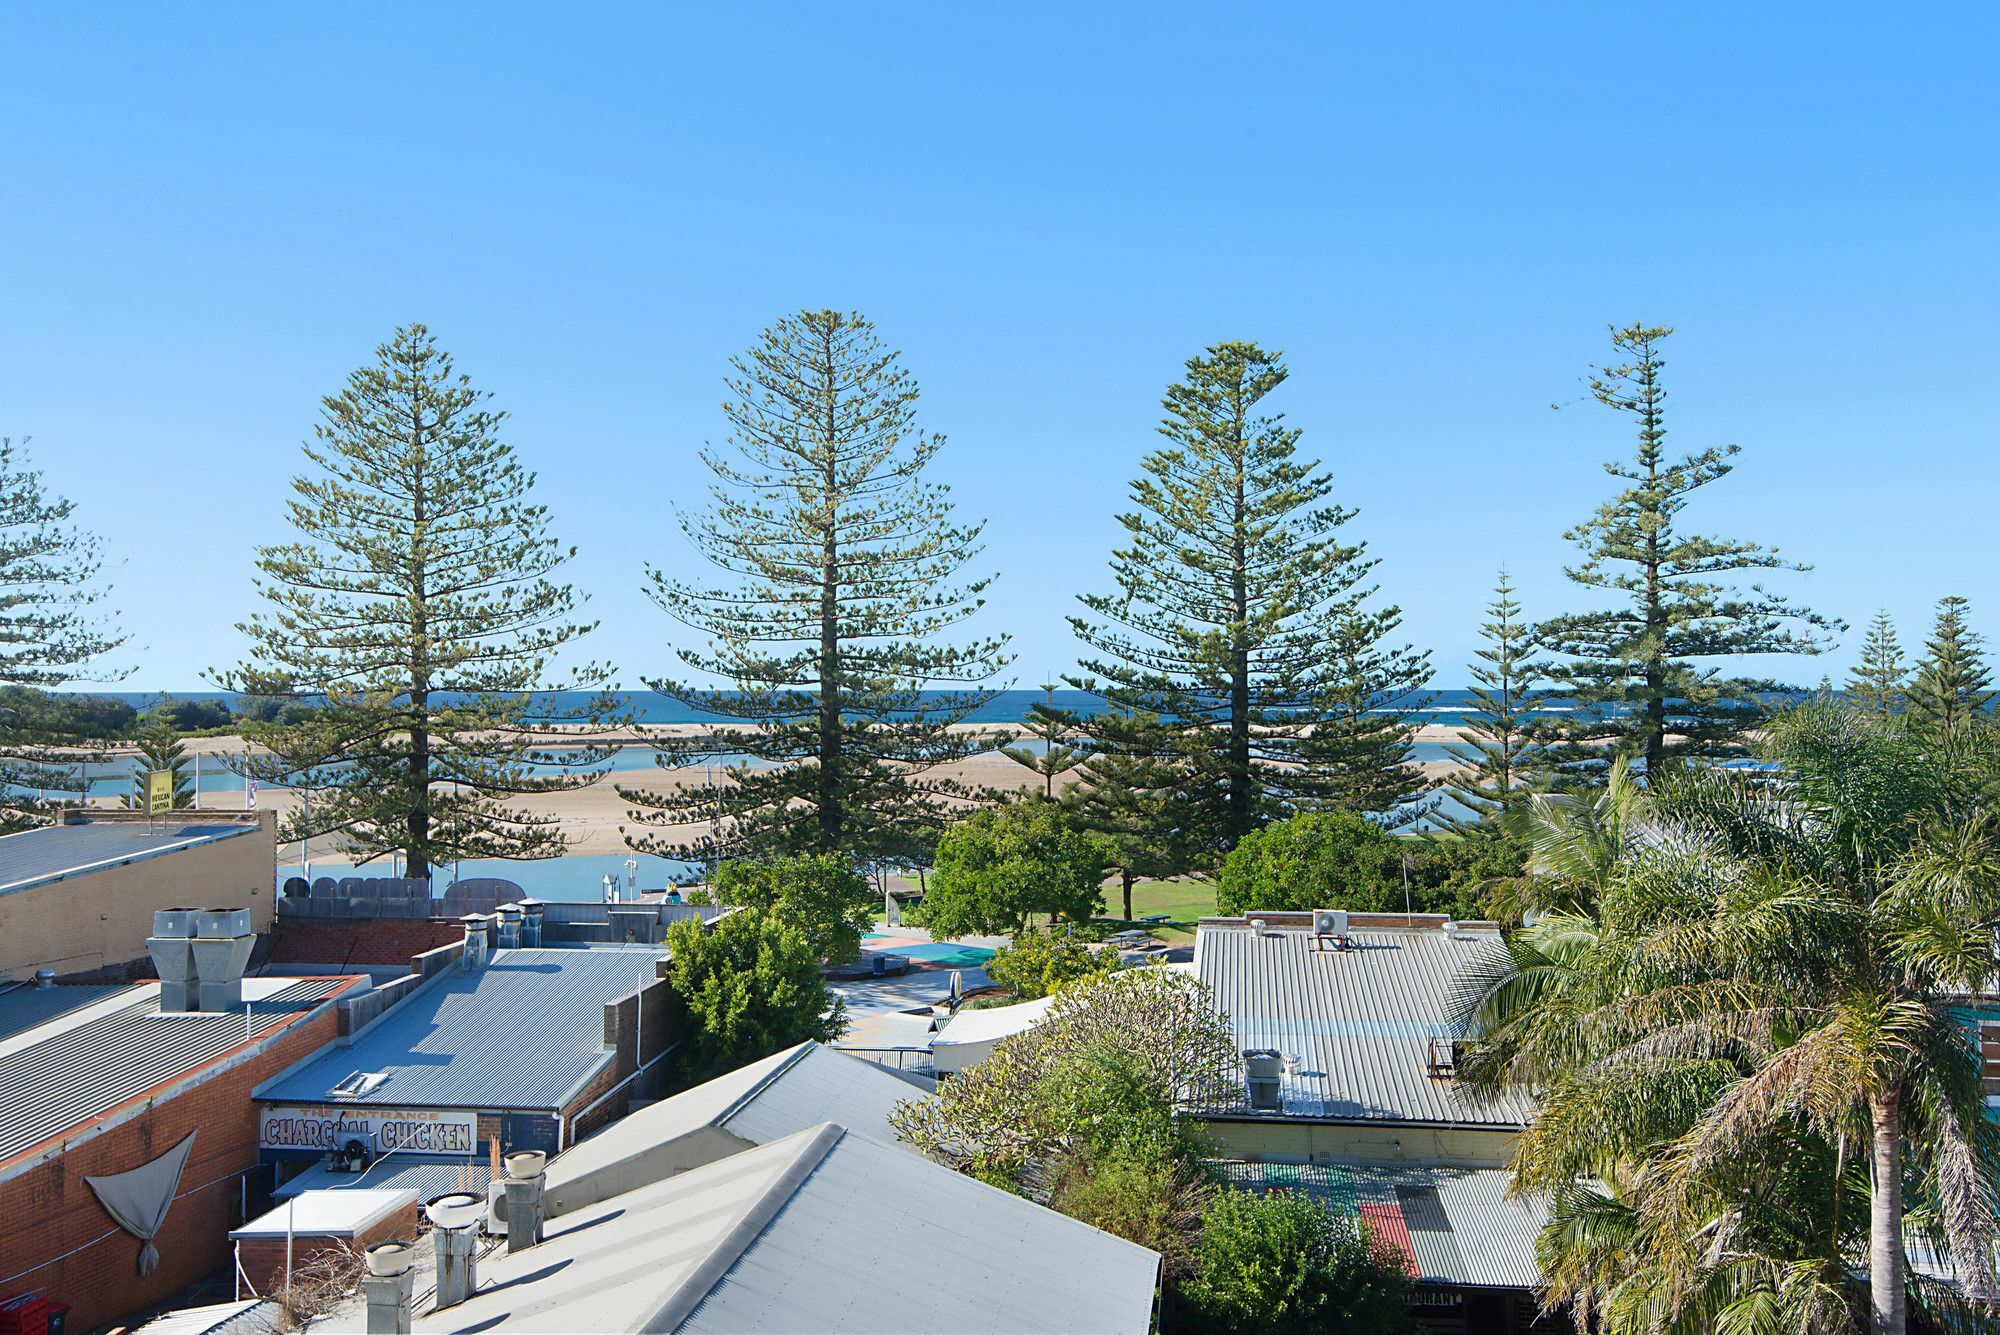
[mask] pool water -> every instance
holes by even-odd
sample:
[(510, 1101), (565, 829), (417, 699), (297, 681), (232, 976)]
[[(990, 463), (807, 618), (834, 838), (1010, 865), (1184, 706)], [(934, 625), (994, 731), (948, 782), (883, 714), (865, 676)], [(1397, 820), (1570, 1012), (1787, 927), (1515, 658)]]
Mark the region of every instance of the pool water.
[(951, 967), (979, 967), (991, 960), (996, 952), (990, 949), (946, 943), (929, 943), (900, 948), (893, 952), (915, 959)]

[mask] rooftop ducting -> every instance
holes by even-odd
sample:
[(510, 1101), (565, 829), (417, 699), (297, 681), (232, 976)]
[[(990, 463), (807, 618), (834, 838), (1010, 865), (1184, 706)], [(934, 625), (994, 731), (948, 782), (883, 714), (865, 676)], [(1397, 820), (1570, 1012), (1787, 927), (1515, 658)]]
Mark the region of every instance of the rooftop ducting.
[(243, 979), (255, 942), (248, 908), (204, 909), (193, 914), (194, 933), (189, 943), (198, 984), (198, 1009), (205, 1012), (232, 1011), (243, 1005)]
[(1243, 1053), (1247, 1102), (1252, 1111), (1277, 1112), (1282, 1110), (1281, 1077), (1284, 1065), (1283, 1055), (1275, 1049), (1247, 1049)]
[(153, 935), (146, 940), (155, 972), (160, 981), (160, 1010), (165, 1013), (182, 1013), (199, 1009), (198, 976), (192, 941), (197, 910), (176, 908), (154, 912)]
[(539, 899), (525, 898), (518, 901), (523, 913), (521, 943), (526, 948), (537, 948), (542, 945), (546, 904)]

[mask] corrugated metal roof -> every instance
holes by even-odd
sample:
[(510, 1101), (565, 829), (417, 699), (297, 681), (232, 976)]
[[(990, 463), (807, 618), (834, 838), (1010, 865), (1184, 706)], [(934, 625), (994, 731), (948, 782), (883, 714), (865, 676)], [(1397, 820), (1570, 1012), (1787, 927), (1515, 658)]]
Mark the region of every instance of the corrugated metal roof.
[(1429, 1039), (1450, 1040), (1457, 1032), (1450, 1013), (1453, 981), (1473, 959), (1480, 940), (1497, 940), (1492, 932), (1465, 931), (1458, 937), (1436, 930), (1356, 931), (1354, 951), (1315, 950), (1310, 932), (1278, 928), (1261, 934), (1249, 928), (1203, 924), (1198, 940), (1197, 973), (1232, 1021), (1239, 1049), (1273, 1049), (1300, 1058), (1300, 1071), (1282, 1081), (1283, 1112), (1258, 1114), (1249, 1109), (1240, 1084), (1220, 1093), (1203, 1111), (1213, 1115), (1517, 1126), (1527, 1123), (1531, 1106), (1525, 1095), (1509, 1092), (1493, 1098), (1476, 1096), (1450, 1078), (1433, 1078), (1427, 1069)]
[(146, 1335), (277, 1335), (288, 1327), (282, 1310), (276, 1303), (253, 1298), (246, 1300), (182, 1309), (162, 1314), (137, 1329)]
[(46, 988), (23, 984), (12, 988), (0, 989), (0, 1042), (130, 989), (127, 984), (81, 985), (63, 985)]
[(85, 821), (80, 823), (36, 828), (0, 837), (0, 895), (66, 876), (249, 833), (257, 828), (253, 822), (166, 823), (156, 830), (136, 821)]
[(86, 1019), (0, 1057), (0, 1161), (63, 1133), (154, 1087), (192, 1071), (254, 1037), (289, 1023), (296, 1013), (309, 1009), (346, 986), (349, 980), (317, 978), (287, 983), (251, 1005), (255, 1023), (247, 1023), (243, 1013), (160, 1013), (157, 1008), (157, 986), (133, 988), (133, 1005)]
[(1313, 1197), (1344, 1218), (1370, 1216), (1377, 1223), (1399, 1223), (1407, 1232), (1420, 1282), (1461, 1286), (1532, 1289), (1541, 1282), (1535, 1255), (1536, 1238), (1548, 1220), (1546, 1200), (1533, 1196), (1508, 1199), (1509, 1174), (1504, 1170), (1392, 1164), (1341, 1163), (1297, 1165), (1229, 1161), (1213, 1165), (1235, 1187), (1260, 1193), (1288, 1191)]
[(603, 1040), (603, 1005), (655, 981), (659, 949), (597, 947), (520, 949), (498, 952), (478, 971), (453, 970), (396, 1005), (347, 1046), (331, 1048), (303, 1066), (265, 1083), (254, 1092), (259, 1100), (290, 1103), (323, 1103), (333, 1085), (356, 1071), (385, 1073), (389, 1078), (363, 1099), (342, 1101), (368, 1106), (557, 1110), (613, 1059)]
[(272, 1196), (280, 1200), (307, 1191), (389, 1188), (414, 1190), (423, 1202), (452, 1191), (469, 1190), (483, 1195), (491, 1178), (489, 1163), (483, 1156), (448, 1160), (412, 1160), (400, 1154), (379, 1162), (362, 1174), (332, 1171), (324, 1162), (317, 1163), (274, 1189)]
[(928, 1096), (928, 1085), (875, 1064), (810, 1042), (718, 1119), (718, 1125), (756, 1144), (765, 1144), (823, 1122), (836, 1122), (854, 1135), (915, 1153), (914, 1149), (897, 1138), (887, 1119), (898, 1104)]
[[(840, 1139), (677, 1329), (716, 1335), (750, 1332), (870, 1332), (906, 1326), (934, 1332), (1020, 1331), (1143, 1332), (1150, 1326), (1158, 1255), (1018, 1197), (886, 1146), (849, 1135)], [(953, 1250), (947, 1265), (917, 1264), (920, 1258), (936, 1258), (940, 1244), (962, 1237), (976, 1242)]]

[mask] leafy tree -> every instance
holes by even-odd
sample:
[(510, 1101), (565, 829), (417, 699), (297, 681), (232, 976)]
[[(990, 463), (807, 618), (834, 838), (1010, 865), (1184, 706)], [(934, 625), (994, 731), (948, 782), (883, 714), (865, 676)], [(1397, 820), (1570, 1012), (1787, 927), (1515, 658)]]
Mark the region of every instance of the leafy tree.
[(1246, 839), (1226, 858), (1217, 878), (1217, 911), (1232, 916), (1257, 912), (1340, 907), (1359, 912), (1400, 912), (1443, 913), (1462, 918), (1478, 918), (1488, 882), (1518, 873), (1518, 856), (1502, 841), (1391, 835), (1380, 823), (1352, 812), (1311, 812), (1269, 826)]
[(1038, 749), (1011, 745), (1002, 748), (1003, 755), (1037, 774), (1044, 782), (1043, 798), (1054, 799), (1056, 780), (1081, 765), (1089, 753), (1087, 748), (1069, 744), (1077, 731), (1077, 717), (1073, 711), (1056, 708), (1053, 699), (1056, 685), (1045, 683), (1041, 688), (1045, 694), (1045, 701), (1029, 706), (1025, 726), (1027, 733), (1040, 744)]
[(1217, 1189), (1201, 1166), (1166, 1153), (1116, 1152), (1087, 1165), (1077, 1165), (1057, 1179), (1049, 1204), (1065, 1215), (1158, 1252), (1162, 1259), (1162, 1278), (1171, 1292), (1193, 1269), (1199, 1252), (1200, 1220)]
[(580, 786), (609, 753), (579, 734), (574, 745), (552, 750), (534, 737), (554, 726), (607, 723), (614, 707), (605, 694), (569, 708), (553, 690), (591, 691), (607, 682), (607, 670), (588, 664), (559, 686), (548, 681), (553, 659), (593, 628), (572, 620), (580, 597), (554, 577), (575, 552), (551, 538), (546, 508), (530, 499), (535, 480), (498, 435), (506, 414), (492, 411), (422, 324), (403, 326), (328, 399), (304, 453), (313, 471), (294, 480), (289, 512), (298, 540), (258, 550), (259, 592), (266, 607), (240, 628), (252, 639), (253, 659), (216, 679), (226, 690), (310, 701), (317, 705), (293, 721), (245, 725), (245, 735), (272, 753), (260, 775), (307, 791), (310, 810), (288, 820), (283, 838), (336, 835), (363, 860), (400, 850), (413, 878), (460, 858), (559, 857), (568, 841), (556, 817), (510, 804), (509, 799)]
[(1059, 992), (1040, 1025), (1001, 1041), (990, 1057), (941, 1085), (937, 1097), (900, 1104), (890, 1117), (900, 1136), (937, 1161), (1042, 1200), (1079, 1161), (1088, 1166), (1118, 1156), (1193, 1159), (1208, 1151), (1198, 1125), (1183, 1110), (1183, 1100), (1231, 1080), (1237, 1061), (1233, 1032), (1205, 985), (1185, 972), (1137, 967), (1112, 973)]
[[(1988, 985), (2000, 963), (1991, 924), (2000, 912), (2000, 843), (1987, 808), (1997, 752), (1988, 722), (1930, 739), (1850, 703), (1823, 697), (1784, 712), (1768, 728), (1772, 777), (1697, 769), (1633, 795), (1620, 855), (1605, 866), (1594, 906), (1544, 915), (1462, 983), (1475, 1042), (1460, 1075), (1476, 1088), (1518, 1083), (1543, 1098), (1514, 1160), (1517, 1187), (1555, 1193), (1555, 1217), (1543, 1240), (1550, 1301), (1591, 1313), (1593, 1329), (1847, 1329), (1858, 1306), (1879, 1333), (1904, 1331), (1913, 1294), (1927, 1322), (1948, 1326), (1995, 1293), (1996, 1133), (1983, 1108), (1978, 1055), (1955, 1004)], [(1958, 1292), (1928, 1283), (1912, 1256), (1912, 1233), (1954, 1271)]]
[(1165, 393), (1164, 446), (1148, 455), (1132, 488), (1133, 510), (1119, 517), (1130, 539), (1112, 558), (1115, 593), (1081, 597), (1088, 614), (1070, 620), (1093, 654), (1070, 684), (1100, 695), (1109, 708), (1082, 721), (1103, 764), (1128, 755), (1150, 763), (1183, 800), (1164, 805), (1179, 822), (1174, 839), (1199, 867), (1211, 865), (1237, 841), (1272, 816), (1317, 799), (1342, 800), (1363, 757), (1342, 755), (1331, 732), (1321, 740), (1316, 763), (1302, 763), (1314, 713), (1384, 694), (1393, 664), (1368, 651), (1395, 623), (1395, 609), (1370, 610), (1366, 549), (1336, 541), (1353, 512), (1326, 502), (1332, 483), (1316, 464), (1296, 458), (1300, 432), (1259, 409), (1288, 374), (1278, 356), (1249, 343), (1227, 341), (1188, 361), (1184, 379)]
[(75, 767), (79, 747), (95, 736), (63, 702), (49, 695), (92, 674), (116, 676), (100, 665), (125, 639), (104, 616), (99, 539), (73, 524), (74, 503), (48, 492), (40, 474), (28, 466), (23, 446), (0, 436), (0, 834), (46, 821), (63, 807), (82, 801), (82, 780)]
[(172, 728), (183, 733), (192, 733), (229, 727), (235, 720), (236, 716), (229, 706), (218, 700), (163, 697), (154, 709)]
[(749, 725), (661, 743), (662, 766), (686, 766), (728, 755), (747, 755), (753, 763), (725, 764), (723, 781), (659, 790), (620, 787), (640, 822), (683, 832), (628, 838), (634, 847), (675, 856), (707, 856), (714, 844), (735, 853), (842, 852), (870, 859), (908, 856), (921, 831), (938, 829), (957, 805), (982, 796), (939, 770), (987, 747), (986, 739), (958, 727), (994, 694), (974, 686), (1005, 666), (1004, 637), (948, 645), (943, 638), (978, 611), (991, 577), (954, 583), (980, 551), (981, 525), (957, 525), (947, 489), (923, 476), (945, 440), (916, 426), (917, 385), (860, 315), (810, 310), (779, 320), (734, 367), (726, 413), (733, 448), (701, 455), (716, 478), (710, 512), (682, 520), (691, 543), (723, 576), (717, 582), (692, 583), (648, 567), (649, 594), (670, 616), (709, 638), (707, 648), (676, 651), (688, 669), (728, 684), (716, 690), (668, 678), (647, 684), (707, 716)]
[(827, 989), (819, 974), (819, 956), (804, 933), (772, 912), (742, 908), (707, 926), (687, 918), (668, 928), (669, 985), (687, 1007), (694, 1029), (694, 1050), (687, 1073), (700, 1078), (730, 1070), (806, 1040), (830, 1042), (846, 1029), (844, 1003)]
[(1744, 754), (1746, 733), (1763, 715), (1756, 694), (1780, 689), (1776, 682), (1722, 676), (1722, 664), (1741, 655), (1819, 652), (1825, 645), (1820, 632), (1838, 625), (1757, 586), (1743, 593), (1724, 581), (1740, 571), (1806, 570), (1758, 544), (1685, 533), (1677, 524), (1693, 493), (1729, 475), (1738, 446), (1711, 448), (1671, 462), (1667, 455), (1662, 346), (1671, 329), (1633, 325), (1611, 334), (1619, 364), (1593, 371), (1588, 384), (1596, 401), (1632, 419), (1638, 431), (1635, 459), (1606, 463), (1606, 472), (1626, 485), (1591, 518), (1567, 532), (1584, 557), (1566, 572), (1579, 586), (1611, 595), (1617, 605), (1553, 618), (1539, 626), (1539, 643), (1570, 661), (1549, 667), (1549, 680), (1577, 706), (1562, 729), (1565, 765), (1600, 774), (1613, 751), (1643, 760), (1647, 774), (1658, 775), (1672, 757), (1726, 757)]
[(1016, 993), (1023, 1000), (1045, 997), (1078, 980), (1096, 977), (1117, 967), (1116, 952), (1092, 950), (1081, 940), (1051, 931), (1023, 933), (986, 963), (986, 973), (995, 983)]
[(1547, 767), (1537, 748), (1545, 729), (1537, 713), (1548, 701), (1545, 693), (1537, 689), (1543, 673), (1532, 644), (1532, 628), (1522, 621), (1507, 574), (1501, 572), (1482, 632), (1486, 642), (1469, 671), (1473, 709), (1468, 711), (1468, 726), (1459, 733), (1464, 745), (1446, 747), (1448, 755), (1462, 767), (1445, 780), (1445, 793), (1471, 813), (1470, 818), (1442, 816), (1444, 826), (1462, 833), (1497, 834), (1505, 818), (1528, 794), (1547, 785)]
[(1103, 911), (1101, 889), (1109, 854), (1102, 840), (1080, 828), (1063, 806), (1034, 799), (978, 812), (946, 831), (940, 840), (919, 913), (925, 926), (940, 938), (977, 934), (1023, 934), (1034, 914), (1081, 923)]
[(1941, 599), (1932, 635), (1906, 691), (1910, 712), (1919, 725), (1943, 732), (1958, 730), (1976, 715), (1989, 710), (1995, 695), (1983, 651), (1983, 639), (1966, 623), (1967, 599), (1955, 596)]
[(1406, 1259), (1386, 1245), (1372, 1243), (1365, 1233), (1340, 1221), (1321, 1203), (1300, 1195), (1258, 1195), (1234, 1190), (1219, 1192), (1203, 1213), (1201, 1242), (1193, 1273), (1180, 1294), (1197, 1327), (1205, 1331), (1256, 1333), (1341, 1331), (1394, 1332), (1412, 1329), (1408, 1309), (1415, 1295)]
[(868, 879), (848, 859), (833, 854), (801, 854), (761, 860), (737, 859), (719, 865), (709, 892), (700, 897), (718, 904), (744, 906), (765, 911), (801, 932), (818, 958), (829, 963), (847, 963), (860, 958), (860, 936), (870, 928), (878, 901)]
[(163, 771), (171, 775), (171, 806), (175, 809), (191, 808), (194, 804), (193, 786), (188, 756), (184, 743), (164, 714), (154, 711), (147, 715), (137, 739), (138, 757), (132, 768), (133, 791), (126, 799), (127, 807), (143, 807), (145, 802), (145, 785), (148, 774)]
[(1901, 713), (1907, 706), (1908, 671), (1894, 624), (1887, 611), (1878, 611), (1869, 628), (1861, 650), (1860, 661), (1850, 670), (1848, 694), (1871, 712), (1884, 715)]

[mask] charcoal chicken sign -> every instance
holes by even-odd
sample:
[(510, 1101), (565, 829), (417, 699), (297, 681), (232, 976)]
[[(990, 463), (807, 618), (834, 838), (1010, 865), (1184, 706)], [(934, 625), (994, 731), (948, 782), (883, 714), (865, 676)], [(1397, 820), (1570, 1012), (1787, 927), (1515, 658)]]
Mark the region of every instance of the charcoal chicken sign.
[(358, 1140), (368, 1151), (379, 1156), (394, 1151), (448, 1155), (473, 1155), (477, 1144), (477, 1114), (423, 1109), (399, 1109), (326, 1106), (276, 1105), (264, 1107), (259, 1122), (259, 1147), (268, 1150), (336, 1151)]

